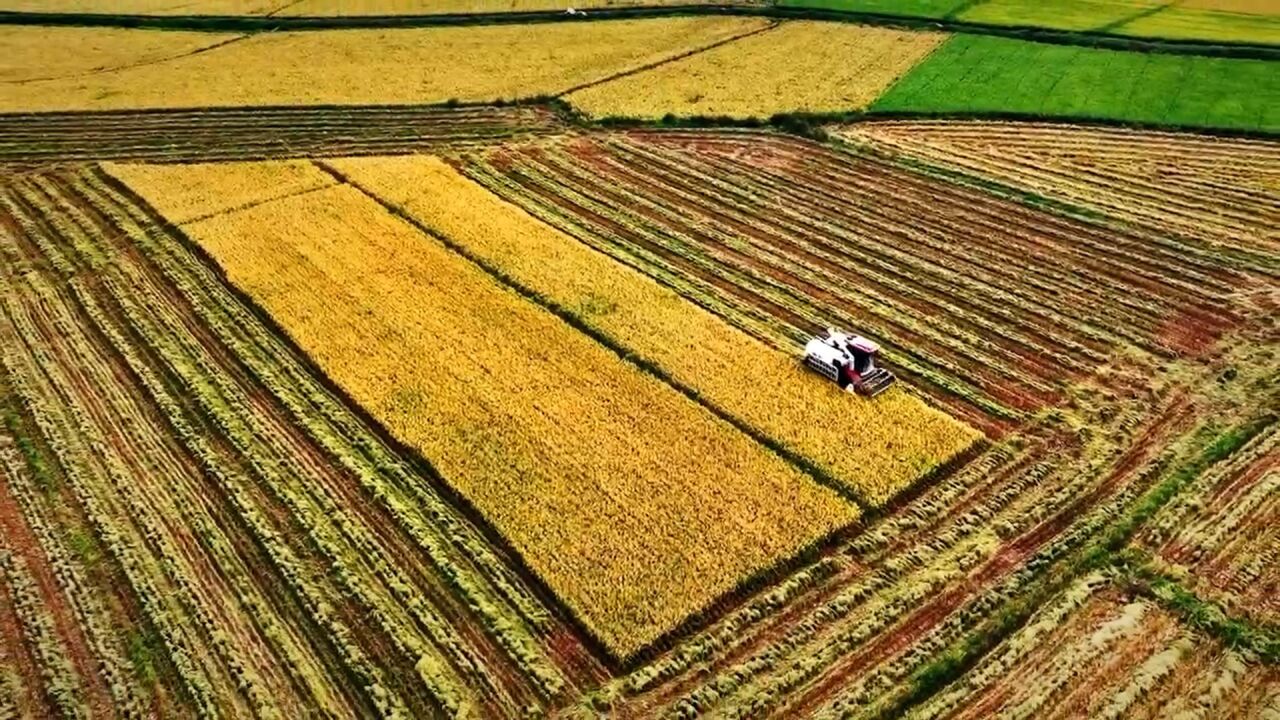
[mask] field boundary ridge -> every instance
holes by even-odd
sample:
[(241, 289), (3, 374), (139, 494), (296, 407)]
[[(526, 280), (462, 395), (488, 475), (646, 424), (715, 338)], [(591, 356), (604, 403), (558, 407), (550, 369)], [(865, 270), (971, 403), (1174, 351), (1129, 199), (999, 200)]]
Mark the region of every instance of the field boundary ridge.
[(1280, 45), (1196, 39), (1172, 39), (1124, 35), (1110, 32), (1059, 30), (1027, 25), (1002, 25), (945, 18), (926, 18), (882, 13), (727, 3), (709, 4), (641, 5), (628, 7), (589, 9), (570, 14), (561, 10), (430, 14), (335, 16), (165, 15), (65, 12), (0, 11), (0, 25), (97, 27), (250, 33), (254, 32), (498, 25), (698, 16), (735, 16), (843, 22), (918, 30), (995, 36), (1052, 44), (1081, 46), (1124, 51), (1280, 61)]

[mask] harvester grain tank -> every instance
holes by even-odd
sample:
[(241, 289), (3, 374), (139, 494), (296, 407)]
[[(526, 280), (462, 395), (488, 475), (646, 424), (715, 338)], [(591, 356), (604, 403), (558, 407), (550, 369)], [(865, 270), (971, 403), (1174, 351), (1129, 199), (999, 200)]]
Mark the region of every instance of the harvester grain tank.
[(838, 384), (841, 388), (872, 398), (886, 390), (897, 380), (893, 373), (877, 364), (876, 360), (880, 349), (879, 345), (862, 336), (846, 334), (835, 329), (828, 329), (826, 335), (811, 339), (805, 346), (803, 363), (812, 370)]

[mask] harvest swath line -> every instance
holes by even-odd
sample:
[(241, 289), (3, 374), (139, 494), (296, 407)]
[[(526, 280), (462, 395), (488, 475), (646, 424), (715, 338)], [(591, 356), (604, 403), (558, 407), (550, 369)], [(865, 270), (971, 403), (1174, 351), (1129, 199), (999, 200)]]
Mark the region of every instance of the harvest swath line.
[(424, 106), (358, 106), (238, 108), (13, 114), (0, 114), (0, 163), (35, 165), (104, 160), (137, 160), (179, 162), (397, 153), (479, 145), (539, 135), (565, 132), (568, 128), (551, 109), (531, 105), (453, 107), (432, 105)]
[(1026, 189), (1104, 213), (1116, 219), (1166, 232), (1181, 239), (1179, 248), (1202, 257), (1210, 247), (1197, 247), (1187, 239), (1203, 238), (1218, 253), (1228, 252), (1236, 263), (1280, 276), (1273, 257), (1268, 263), (1267, 254), (1279, 248), (1272, 230), (1280, 221), (1280, 201), (1266, 188), (1280, 184), (1280, 143), (1262, 140), (1037, 123), (917, 121), (869, 121), (837, 129), (838, 134), (856, 143)]
[[(226, 707), (306, 701), (337, 710), (345, 701), (331, 689), (374, 684), (358, 706), (457, 709), (470, 705), (501, 715), (548, 703), (598, 681), (603, 672), (597, 659), (519, 577), (499, 550), (436, 491), (436, 481), (412, 467), (327, 391), (296, 353), (282, 343), (176, 238), (99, 173), (78, 171), (29, 177), (5, 188), (0, 198), (22, 230), (5, 236), (5, 285), (6, 371), (42, 432), (56, 439), (58, 466), (69, 468), (76, 497), (86, 503), (113, 556), (125, 567), (196, 701)], [(101, 439), (117, 450), (100, 461), (80, 451), (67, 426)], [(209, 647), (233, 667), (244, 667), (243, 695), (205, 661)], [(201, 627), (239, 634), (230, 644), (193, 639)], [(150, 539), (131, 547), (115, 541), (136, 521)], [(126, 516), (110, 509), (118, 502), (96, 484), (108, 480), (132, 509)], [(161, 494), (137, 473), (152, 466), (169, 489)], [(170, 613), (196, 613), (189, 630), (166, 621)], [(200, 599), (219, 587), (227, 596), (216, 607)], [(150, 503), (163, 503), (175, 521), (149, 511)], [(178, 517), (198, 531), (193, 535), (173, 524)], [(170, 582), (177, 584), (160, 594), (147, 589)], [(254, 623), (237, 613), (257, 607)], [(116, 456), (137, 467), (111, 465)]]

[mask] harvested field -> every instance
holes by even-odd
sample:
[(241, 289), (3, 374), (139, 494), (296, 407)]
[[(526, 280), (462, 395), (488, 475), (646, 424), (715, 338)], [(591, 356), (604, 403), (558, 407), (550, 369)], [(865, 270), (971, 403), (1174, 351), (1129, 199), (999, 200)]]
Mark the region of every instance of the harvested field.
[(1026, 713), (1039, 718), (1110, 717), (1147, 718), (1161, 713), (1169, 717), (1265, 717), (1274, 710), (1280, 687), (1280, 671), (1247, 650), (1234, 649), (1180, 621), (1178, 617), (1149, 600), (1130, 597), (1111, 587), (1101, 575), (1091, 575), (1078, 582), (957, 682), (911, 713), (913, 718), (973, 718), (1004, 717)]
[(312, 157), (403, 152), (463, 147), (567, 131), (563, 123), (549, 109), (537, 107), (362, 106), (320, 108), (292, 107), (241, 109), (210, 109), (145, 112), (0, 114), (0, 163), (38, 165), (99, 160), (139, 160), (157, 162), (180, 162)]
[(893, 366), (938, 403), (997, 437), (1019, 418), (1062, 400), (1071, 380), (1110, 361), (1121, 347), (1162, 357), (1193, 355), (1238, 324), (1249, 309), (1227, 299), (1265, 284), (1266, 276), (1205, 252), (1192, 241), (1175, 242), (1145, 232), (1124, 233), (1039, 212), (983, 193), (933, 181), (885, 160), (849, 154), (813, 142), (750, 133), (632, 132), (503, 148), (471, 157), (463, 170), (490, 189), (589, 244), (626, 262), (782, 347), (828, 325), (860, 328), (885, 343)]
[[(109, 73), (8, 85), (0, 98), (0, 112), (23, 112), (323, 104), (424, 104), (451, 101), (488, 102), (549, 95), (656, 62), (763, 27), (765, 19), (700, 17), (604, 22), (376, 30), (344, 30), (257, 34), (210, 50), (161, 63), (128, 68)], [(57, 34), (58, 44), (44, 43), (41, 52), (20, 54), (9, 74), (40, 76), (45, 55), (74, 54), (82, 42), (96, 42), (98, 29), (85, 28)], [(120, 31), (113, 41), (131, 48), (140, 36), (153, 37), (154, 30)], [(174, 43), (187, 47), (186, 34), (176, 34)], [(40, 28), (23, 28), (28, 33), (42, 33)], [(508, 52), (513, 47), (523, 48), (518, 56)]]
[(780, 112), (827, 112), (862, 109), (876, 99), (882, 92), (947, 38), (943, 33), (924, 33), (851, 25), (799, 21), (786, 22), (773, 29), (641, 72), (598, 84), (566, 95), (566, 100), (589, 115), (658, 118), (668, 114), (692, 116), (767, 117)]
[[(237, 287), (259, 302), (331, 379), (405, 444), (419, 451), (512, 545), (532, 568), (617, 657), (628, 658), (744, 581), (857, 520), (859, 511), (691, 400), (597, 344), (394, 216), (356, 189), (343, 186), (275, 200), (188, 224), (183, 229), (217, 261)], [(134, 185), (139, 194), (163, 204), (168, 183), (153, 174), (154, 185)]]
[(1199, 254), (1215, 249), (1236, 253), (1235, 262), (1280, 271), (1265, 254), (1280, 251), (1280, 143), (1273, 141), (1203, 137), (1195, 135), (1056, 125), (988, 122), (888, 121), (852, 125), (836, 130), (843, 137), (881, 152), (899, 155), (1008, 186), (1016, 192), (1030, 193), (1122, 221), (1126, 224), (1205, 243)]
[(1274, 426), (1179, 496), (1138, 538), (1139, 545), (1155, 553), (1160, 568), (1183, 579), (1192, 590), (1232, 611), (1273, 627), (1280, 627), (1280, 497), (1280, 431)]

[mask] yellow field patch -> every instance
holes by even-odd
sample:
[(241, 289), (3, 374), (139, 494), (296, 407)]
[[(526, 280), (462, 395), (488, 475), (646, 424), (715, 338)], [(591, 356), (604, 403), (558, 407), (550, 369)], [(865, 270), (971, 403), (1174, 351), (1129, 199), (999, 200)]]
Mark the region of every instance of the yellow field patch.
[[(503, 287), (471, 263), (394, 217), (354, 187), (339, 186), (258, 205), (185, 225), (184, 230), (222, 266), (231, 282), (259, 302), (324, 372), (396, 437), (417, 450), (515, 546), (529, 565), (615, 655), (627, 657), (752, 576), (857, 519), (859, 510), (658, 379), (647, 375), (546, 311)], [(133, 187), (146, 198), (163, 197), (165, 184), (158, 174)]]
[[(212, 50), (160, 63), (91, 76), (11, 85), (0, 96), (0, 111), (20, 111), (309, 104), (410, 104), (511, 99), (550, 94), (680, 54), (763, 26), (766, 21), (756, 18), (673, 18), (665, 19), (411, 29), (317, 31), (257, 34)], [(57, 34), (57, 43), (45, 43), (39, 52), (8, 58), (10, 74), (43, 77), (45, 58), (76, 54), (81, 43), (98, 41), (101, 29), (83, 28)], [(178, 47), (187, 47), (185, 35), (139, 29), (112, 31), (109, 43), (127, 48), (137, 42), (159, 42), (173, 34)], [(13, 32), (44, 33), (43, 28), (23, 28)]]
[(302, 0), (285, 8), (277, 15), (284, 16), (301, 16), (316, 15), (327, 16), (465, 13), (521, 12), (550, 10), (563, 11), (570, 7), (579, 10), (595, 8), (647, 5), (694, 4), (709, 4), (716, 0), (573, 0), (569, 3), (565, 0), (366, 0), (359, 2), (348, 0)]
[(156, 15), (260, 15), (287, 6), (291, 0), (0, 0), (0, 10), (7, 11), (63, 13), (137, 14)]
[(873, 504), (883, 504), (928, 472), (971, 445), (981, 434), (903, 391), (895, 390), (871, 400), (853, 397), (802, 369), (795, 358), (772, 349), (640, 273), (593, 250), (490, 193), (435, 157), (409, 156), (331, 161), (332, 165), (357, 184), (405, 211), (526, 287), (561, 306), (626, 349), (645, 359), (731, 416), (806, 459)]
[(336, 181), (307, 160), (261, 162), (249, 164), (203, 163), (184, 165), (175, 173), (174, 166), (104, 163), (105, 169), (127, 184), (149, 189), (148, 198), (152, 205), (172, 222), (181, 223), (271, 200), (333, 185)]
[(783, 112), (820, 112), (862, 109), (878, 97), (891, 83), (921, 60), (949, 36), (941, 33), (924, 33), (844, 24), (800, 21), (784, 23), (773, 29), (679, 60), (570, 94), (566, 100), (592, 116), (660, 117), (669, 113), (680, 115), (725, 115), (737, 117), (764, 117)]
[[(0, 26), (0, 83), (28, 82), (41, 79), (60, 79), (67, 80), (116, 71), (121, 68), (166, 62), (204, 48), (220, 44), (237, 37), (233, 34), (193, 32), (145, 32), (105, 28), (86, 30), (77, 28), (15, 26)], [(6, 86), (0, 99), (21, 91), (16, 86)]]

